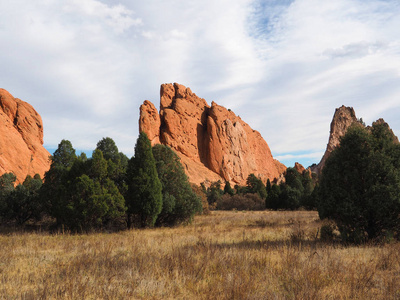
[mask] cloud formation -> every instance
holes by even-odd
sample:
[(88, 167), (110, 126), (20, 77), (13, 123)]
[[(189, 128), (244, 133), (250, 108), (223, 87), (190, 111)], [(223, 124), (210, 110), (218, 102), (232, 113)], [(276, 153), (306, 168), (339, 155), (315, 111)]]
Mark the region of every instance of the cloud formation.
[(1, 2), (0, 38), (2, 42), (0, 84), (15, 96), (32, 104), (42, 116), (45, 129), (45, 146), (50, 149), (56, 148), (61, 139), (69, 139), (78, 150), (94, 150), (97, 141), (106, 136), (112, 137), (122, 152), (132, 155), (138, 132), (138, 114), (140, 105), (146, 98), (158, 105), (160, 84), (167, 82), (178, 82), (187, 86), (210, 103), (212, 100), (233, 110), (254, 128), (261, 132), (276, 157), (290, 166), (297, 160), (306, 166), (319, 160), (328, 140), (329, 126), (335, 108), (342, 105), (353, 106), (357, 114), (368, 124), (381, 117), (388, 122), (396, 134), (400, 136), (400, 39), (398, 35), (400, 6), (397, 0), (341, 0), (329, 1), (307, 0), (209, 0), (195, 1), (61, 0), (17, 0)]

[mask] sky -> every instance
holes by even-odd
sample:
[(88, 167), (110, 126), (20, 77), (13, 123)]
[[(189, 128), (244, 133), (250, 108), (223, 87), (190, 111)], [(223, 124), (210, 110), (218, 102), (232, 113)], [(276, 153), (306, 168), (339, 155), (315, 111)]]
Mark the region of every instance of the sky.
[(120, 150), (130, 157), (134, 154), (134, 147), (138, 134), (139, 106), (146, 100), (151, 100), (158, 108), (160, 84), (177, 82), (186, 86), (209, 103), (212, 101), (231, 109), (254, 129), (259, 131), (267, 142), (274, 157), (290, 167), (299, 162), (306, 166), (319, 162), (328, 143), (330, 125), (335, 109), (343, 105), (354, 107), (357, 116), (369, 124), (380, 118), (384, 118), (396, 135), (400, 136), (400, 2), (396, 0), (174, 0), (149, 0), (143, 1), (121, 0), (2, 0), (0, 4), (0, 87), (6, 89), (14, 96), (31, 104), (41, 115), (44, 125), (44, 146), (52, 153), (63, 138), (70, 140), (77, 152), (84, 151), (90, 154), (103, 137), (112, 137)]

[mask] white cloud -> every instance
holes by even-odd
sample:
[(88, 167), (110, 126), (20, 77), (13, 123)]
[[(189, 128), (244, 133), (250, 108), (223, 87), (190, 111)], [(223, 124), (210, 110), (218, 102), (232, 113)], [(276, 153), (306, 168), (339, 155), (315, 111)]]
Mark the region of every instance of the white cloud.
[(119, 4), (113, 6), (109, 6), (99, 1), (93, 0), (71, 0), (66, 3), (63, 8), (64, 12), (73, 13), (87, 17), (92, 17), (98, 20), (105, 20), (105, 24), (109, 25), (114, 29), (116, 33), (121, 33), (133, 26), (142, 25), (143, 21), (139, 18), (133, 18), (134, 12), (128, 9), (123, 5)]

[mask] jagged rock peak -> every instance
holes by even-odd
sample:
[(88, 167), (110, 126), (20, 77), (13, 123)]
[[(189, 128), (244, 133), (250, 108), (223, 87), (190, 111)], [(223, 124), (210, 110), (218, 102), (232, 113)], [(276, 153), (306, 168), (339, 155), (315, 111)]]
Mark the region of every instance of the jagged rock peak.
[(0, 88), (0, 175), (9, 172), (13, 172), (17, 177), (17, 183), (22, 182), (28, 174), (33, 176), (37, 173), (43, 178), (45, 172), (49, 169), (50, 165), (49, 158), (50, 154), (43, 146), (43, 124), (40, 116), (30, 104), (12, 96), (8, 91)]
[(239, 184), (245, 184), (248, 175), (252, 173), (259, 177), (265, 182), (268, 178), (272, 180), (278, 177), (286, 168), (283, 164), (273, 159), (270, 149), (259, 132), (254, 130), (231, 111), (213, 101), (210, 107), (205, 100), (199, 97), (188, 88), (175, 82), (174, 84), (162, 84), (160, 90), (160, 112), (148, 101), (144, 102), (140, 109), (139, 130), (146, 132), (153, 144), (161, 143), (170, 146), (180, 157), (190, 181), (198, 184), (206, 180), (211, 181), (221, 180)]
[(320, 173), (324, 166), (327, 159), (330, 155), (333, 150), (340, 144), (340, 138), (345, 135), (348, 129), (353, 123), (358, 122), (355, 112), (353, 107), (347, 107), (343, 105), (341, 107), (336, 109), (330, 126), (330, 134), (329, 139), (325, 153), (320, 162), (312, 171), (318, 173)]

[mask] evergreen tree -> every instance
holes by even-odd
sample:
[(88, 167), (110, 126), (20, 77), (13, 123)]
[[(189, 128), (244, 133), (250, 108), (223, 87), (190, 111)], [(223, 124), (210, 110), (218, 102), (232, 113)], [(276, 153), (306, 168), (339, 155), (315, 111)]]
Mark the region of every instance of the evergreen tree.
[(15, 185), (16, 178), (15, 174), (11, 173), (4, 173), (4, 174), (0, 176), (0, 221), (4, 220), (6, 218), (7, 214), (7, 200), (9, 196), (15, 189), (14, 185)]
[(250, 193), (256, 193), (263, 199), (265, 199), (267, 195), (265, 186), (262, 181), (253, 174), (249, 174), (249, 175), (246, 181), (247, 187), (247, 192)]
[(267, 194), (271, 192), (272, 188), (270, 179), (268, 177), (266, 187)]
[(157, 174), (156, 165), (150, 142), (147, 136), (144, 132), (141, 132), (137, 140), (135, 148), (135, 156), (129, 161), (127, 175), (128, 188), (126, 200), (128, 209), (128, 228), (131, 224), (131, 217), (134, 215), (138, 215), (140, 219), (140, 226), (144, 227), (148, 226), (153, 227), (157, 218), (162, 209), (162, 186)]
[[(8, 192), (4, 194), (4, 207), (2, 213), (4, 220), (15, 221), (17, 225), (22, 225), (29, 220), (33, 219), (38, 220), (40, 216), (42, 210), (41, 203), (39, 200), (39, 191), (42, 184), (42, 181), (38, 175), (33, 178), (29, 175), (28, 175), (23, 183), (24, 184), (18, 184), (16, 188), (9, 186)], [(12, 174), (14, 176), (7, 178), (12, 180), (8, 183), (11, 183), (16, 177)]]
[(156, 225), (174, 225), (179, 223), (191, 221), (196, 212), (201, 212), (201, 201), (193, 191), (189, 183), (179, 158), (172, 149), (164, 145), (157, 145), (152, 148), (154, 157), (156, 161), (156, 165), (158, 176), (162, 184), (163, 204), (163, 208), (156, 221)]
[(341, 138), (340, 146), (334, 150), (326, 162), (320, 182), (319, 193), (318, 210), (321, 218), (329, 218), (334, 220), (337, 224), (343, 240), (357, 242), (369, 239), (381, 238), (386, 235), (398, 233), (400, 228), (400, 161), (400, 145), (396, 142), (387, 125), (379, 123), (374, 123), (370, 131), (357, 124), (349, 128), (345, 136)]
[(100, 150), (103, 154), (104, 158), (107, 160), (111, 159), (114, 163), (115, 162), (120, 158), (118, 148), (112, 138), (106, 137), (99, 141), (97, 144), (96, 150)]
[(129, 160), (127, 156), (122, 153), (118, 151), (118, 148), (112, 138), (106, 137), (108, 138), (104, 138), (97, 143), (97, 147), (95, 151), (100, 150), (103, 154), (104, 159), (107, 161), (107, 173), (108, 178), (112, 179), (122, 194), (126, 194), (127, 186), (125, 180), (126, 176), (126, 172)]
[(300, 201), (300, 205), (308, 209), (312, 209), (316, 208), (316, 204), (314, 200), (313, 194), (314, 188), (314, 183), (308, 172), (304, 172), (301, 176), (301, 180), (303, 188), (303, 191), (302, 196)]
[(56, 218), (57, 226), (60, 226), (67, 223), (68, 218), (72, 215), (72, 207), (70, 204), (70, 190), (69, 188), (70, 176), (69, 172), (77, 159), (77, 157), (70, 141), (66, 140), (62, 140), (51, 158), (51, 165), (49, 171), (46, 172), (43, 185), (40, 191), (41, 195), (42, 203), (47, 213), (52, 217)]
[(210, 206), (215, 208), (216, 206), (216, 204), (223, 194), (223, 190), (221, 190), (221, 183), (219, 179), (217, 182), (215, 182), (211, 183), (210, 187), (208, 187), (206, 192), (207, 196), (207, 200)]
[(224, 188), (224, 194), (228, 194), (232, 196), (235, 194), (234, 188), (233, 190), (232, 188), (229, 181), (226, 181)]
[(72, 146), (71, 142), (67, 140), (62, 140), (58, 146), (58, 147), (51, 158), (52, 163), (50, 165), (64, 167), (65, 169), (69, 169), (72, 165), (77, 157), (76, 156), (75, 150)]
[(266, 207), (272, 209), (279, 209), (284, 207), (280, 201), (280, 198), (281, 190), (279, 185), (275, 184), (271, 186), (271, 189), (267, 196), (266, 203)]

